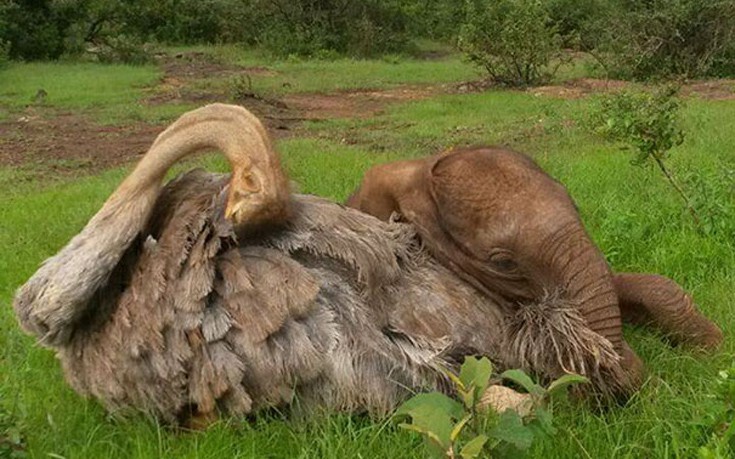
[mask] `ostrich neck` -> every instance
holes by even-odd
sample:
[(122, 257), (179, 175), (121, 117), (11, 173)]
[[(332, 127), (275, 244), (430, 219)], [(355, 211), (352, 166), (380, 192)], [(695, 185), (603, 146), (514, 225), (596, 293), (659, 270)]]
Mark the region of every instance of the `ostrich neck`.
[[(101, 258), (116, 262), (145, 225), (154, 206), (166, 173), (176, 162), (189, 155), (205, 149), (218, 149), (225, 154), (234, 172), (251, 167), (251, 155), (255, 156), (255, 162), (266, 161), (270, 147), (267, 135), (261, 124), (251, 114), (238, 111), (220, 110), (215, 105), (212, 110), (185, 115), (159, 135), (149, 150), (132, 172), (108, 199), (100, 210), (65, 249), (77, 252), (82, 246), (87, 251), (95, 252)], [(266, 159), (258, 158), (265, 152)]]
[[(189, 155), (208, 149), (219, 149), (227, 158), (234, 172), (250, 168), (252, 160), (249, 154), (266, 152), (271, 149), (266, 132), (255, 117), (248, 120), (245, 113), (216, 112), (188, 118), (182, 118), (160, 134), (148, 152), (141, 160), (133, 171), (110, 197), (102, 208), (89, 223), (87, 227), (94, 231), (109, 230), (119, 234), (132, 232), (124, 229), (139, 231), (152, 209), (166, 173), (176, 162)], [(111, 225), (111, 220), (118, 220)], [(124, 244), (130, 241), (119, 241)], [(260, 159), (256, 154), (256, 161)]]
[(255, 125), (244, 125), (242, 121), (229, 116), (215, 115), (204, 118), (198, 118), (175, 124), (159, 135), (149, 151), (111, 197), (110, 200), (117, 200), (127, 197), (134, 197), (151, 189), (157, 190), (168, 170), (177, 162), (188, 155), (207, 149), (218, 149), (225, 154), (233, 170), (249, 168), (251, 161), (247, 153), (271, 149), (264, 132)]

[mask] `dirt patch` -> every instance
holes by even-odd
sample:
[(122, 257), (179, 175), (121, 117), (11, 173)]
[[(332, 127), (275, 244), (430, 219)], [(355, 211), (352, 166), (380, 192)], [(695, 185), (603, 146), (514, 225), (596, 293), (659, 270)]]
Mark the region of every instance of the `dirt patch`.
[[(619, 80), (608, 80), (588, 78), (581, 78), (566, 82), (560, 85), (553, 85), (530, 88), (526, 91), (538, 96), (545, 96), (557, 98), (574, 99), (585, 97), (591, 94), (598, 94), (618, 91), (633, 86), (633, 83)], [(709, 100), (735, 100), (735, 80), (721, 79), (723, 80), (697, 81), (689, 82), (681, 86), (681, 94), (686, 97), (697, 97)]]
[(278, 99), (264, 98), (254, 94), (242, 97), (233, 102), (246, 108), (258, 117), (268, 130), (270, 134), (276, 138), (282, 138), (291, 136), (298, 125), (304, 118), (301, 112)]
[(573, 99), (581, 98), (591, 94), (596, 94), (617, 91), (626, 87), (629, 83), (618, 80), (608, 80), (588, 78), (582, 78), (568, 81), (560, 85), (549, 85), (530, 88), (526, 91), (538, 96), (544, 96), (556, 98)]
[[(288, 95), (280, 99), (265, 97), (250, 91), (249, 76), (273, 76), (277, 73), (265, 67), (241, 67), (222, 63), (212, 56), (205, 53), (192, 52), (172, 55), (164, 54), (158, 57), (165, 74), (161, 81), (153, 90), (154, 94), (143, 100), (146, 105), (155, 105), (167, 103), (190, 103), (202, 105), (215, 102), (232, 101), (233, 92), (236, 96), (234, 102), (243, 105), (259, 117), (279, 136), (286, 135), (299, 121), (354, 117), (361, 118), (374, 116), (383, 112), (386, 106), (395, 102), (424, 99), (442, 93), (452, 92), (448, 86), (410, 86), (386, 90), (348, 90), (327, 94), (313, 93)], [(205, 86), (192, 84), (196, 80), (228, 76), (234, 79), (241, 78), (240, 84), (234, 88), (223, 87), (221, 82)]]
[(444, 86), (414, 86), (397, 88), (380, 91), (360, 90), (346, 91), (329, 94), (294, 94), (283, 97), (283, 101), (291, 108), (300, 113), (303, 119), (314, 120), (338, 118), (367, 118), (381, 114), (390, 104), (394, 103), (420, 100), (448, 92)]
[(150, 125), (142, 123), (122, 127), (116, 126), (102, 126), (92, 122), (83, 116), (69, 112), (53, 113), (39, 113), (28, 111), (15, 120), (0, 123), (0, 164), (14, 166), (26, 164), (48, 166), (55, 170), (92, 172), (138, 159), (148, 148), (156, 136), (161, 130), (161, 126)]
[(157, 60), (161, 68), (164, 70), (165, 78), (172, 78), (181, 80), (186, 79), (199, 79), (223, 76), (233, 75), (245, 72), (255, 75), (270, 76), (277, 74), (274, 71), (265, 67), (244, 67), (232, 64), (224, 63), (214, 56), (206, 53), (198, 52), (185, 52), (187, 53), (165, 54), (158, 54)]
[(731, 79), (720, 79), (722, 80), (700, 81), (692, 82), (684, 86), (682, 89), (683, 94), (710, 100), (735, 100), (735, 80)]
[(241, 77), (245, 79), (251, 76), (273, 76), (278, 73), (263, 66), (245, 67), (221, 62), (215, 57), (206, 53), (196, 52), (174, 54), (161, 54), (157, 56), (158, 64), (164, 71), (164, 75), (160, 82), (150, 90), (152, 94), (143, 101), (146, 105), (158, 105), (166, 103), (207, 103), (215, 101), (221, 101), (228, 96), (226, 88), (219, 87), (215, 84), (205, 86), (194, 84), (195, 81), (217, 80), (216, 79)]

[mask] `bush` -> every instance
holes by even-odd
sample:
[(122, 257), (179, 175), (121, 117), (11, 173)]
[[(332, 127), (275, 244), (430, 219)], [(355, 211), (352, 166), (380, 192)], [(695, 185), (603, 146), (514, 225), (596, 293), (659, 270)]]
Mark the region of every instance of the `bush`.
[(14, 59), (56, 59), (64, 53), (64, 34), (68, 24), (67, 18), (57, 12), (50, 0), (27, 0), (23, 1), (7, 0), (0, 0), (0, 14), (3, 18), (0, 30), (0, 39), (10, 43), (9, 56)]
[(579, 49), (587, 51), (593, 48), (604, 29), (608, 25), (607, 18), (609, 17), (611, 2), (606, 0), (548, 0), (547, 7), (552, 23), (560, 35), (565, 48)]
[(117, 36), (106, 38), (103, 43), (93, 51), (100, 63), (118, 63), (136, 65), (141, 65), (149, 63), (153, 61), (153, 54), (150, 47), (141, 42), (137, 37), (122, 34)]
[(465, 4), (465, 22), (461, 29), (459, 40), (459, 47), (466, 55), (468, 59), (486, 70), (493, 81), (513, 86), (519, 86), (539, 84), (548, 81), (557, 69), (551, 65), (554, 59), (561, 59), (561, 38), (551, 21), (548, 13), (541, 0), (467, 0)]
[(453, 43), (457, 40), (459, 29), (464, 19), (463, 9), (458, 7), (456, 0), (406, 0), (402, 2), (402, 11), (408, 18), (408, 31), (411, 37), (421, 37), (448, 43)]
[(597, 132), (610, 139), (623, 142), (637, 151), (637, 156), (633, 163), (642, 164), (653, 161), (670, 184), (681, 197), (699, 229), (701, 226), (701, 221), (688, 194), (683, 189), (666, 163), (670, 150), (682, 144), (684, 140), (684, 132), (681, 126), (680, 113), (681, 102), (678, 97), (678, 87), (666, 86), (653, 91), (625, 92), (603, 97), (600, 106), (591, 118), (594, 128)]
[(735, 64), (732, 59), (735, 55), (735, 3), (731, 0), (650, 0), (643, 2), (628, 0), (618, 0), (617, 14), (607, 20), (607, 35), (597, 46), (597, 56), (613, 77), (644, 80), (674, 77), (688, 77), (723, 76), (735, 74)]
[(236, 3), (252, 3), (229, 0), (135, 0), (117, 3), (113, 15), (118, 26), (117, 32), (136, 36), (139, 41), (157, 40), (161, 42), (176, 43), (213, 43), (220, 40), (225, 22), (231, 18), (233, 12), (246, 15), (245, 9), (234, 8)]
[(0, 39), (0, 69), (6, 66), (10, 59), (9, 53), (10, 51), (10, 42)]
[(347, 0), (253, 0), (253, 8), (263, 17), (256, 40), (278, 56), (313, 56), (325, 50), (357, 57), (363, 57), (403, 51), (408, 43), (407, 28), (407, 18), (398, 2), (373, 0), (369, 1)]

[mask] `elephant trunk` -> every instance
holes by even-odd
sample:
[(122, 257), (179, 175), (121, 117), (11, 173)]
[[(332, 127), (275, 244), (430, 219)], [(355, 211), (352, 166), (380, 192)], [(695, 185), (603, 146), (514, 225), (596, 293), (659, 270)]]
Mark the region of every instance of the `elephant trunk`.
[(617, 296), (610, 269), (602, 254), (592, 242), (581, 224), (576, 221), (563, 227), (550, 238), (544, 251), (552, 271), (557, 279), (552, 279), (553, 285), (561, 285), (563, 295), (578, 306), (590, 329), (609, 340), (617, 353), (622, 354), (624, 348), (622, 334), (622, 320)]
[(563, 295), (570, 301), (579, 306), (580, 313), (591, 330), (609, 341), (620, 358), (619, 366), (624, 373), (623, 380), (617, 382), (624, 393), (641, 385), (645, 371), (643, 363), (623, 338), (621, 311), (612, 272), (603, 255), (591, 240), (580, 222), (572, 222), (564, 226), (546, 241), (543, 251), (552, 272), (556, 273), (553, 285), (561, 285)]
[(621, 311), (612, 273), (603, 255), (591, 240), (580, 222), (573, 221), (561, 228), (546, 240), (541, 252), (546, 260), (551, 272), (555, 273), (550, 281), (555, 285), (561, 286), (561, 293), (569, 301), (579, 307), (579, 311), (590, 330), (609, 341), (620, 360), (614, 366), (619, 369), (609, 374), (615, 380), (612, 385), (618, 388), (615, 392), (617, 396), (625, 397), (642, 383), (645, 370), (643, 363), (623, 338)]

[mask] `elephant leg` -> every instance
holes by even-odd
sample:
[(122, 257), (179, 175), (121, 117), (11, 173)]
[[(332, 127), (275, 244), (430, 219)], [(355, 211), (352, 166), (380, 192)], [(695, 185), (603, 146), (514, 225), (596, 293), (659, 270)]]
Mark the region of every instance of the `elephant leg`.
[(724, 337), (720, 328), (699, 312), (691, 297), (674, 281), (666, 277), (652, 274), (620, 273), (614, 275), (614, 283), (623, 320), (629, 323), (651, 325), (659, 329), (677, 342), (684, 342), (710, 349), (716, 349), (721, 343)]

